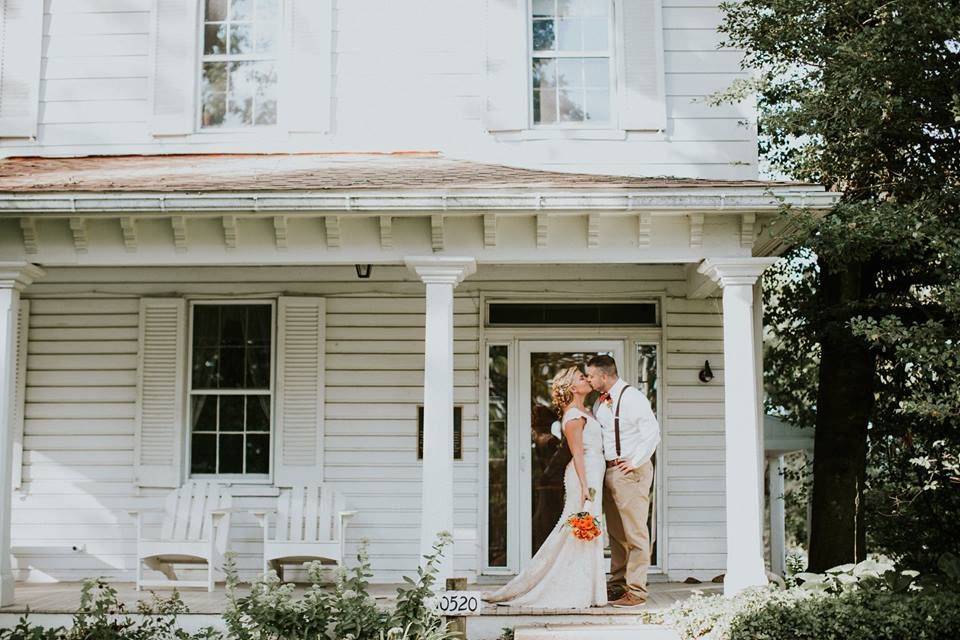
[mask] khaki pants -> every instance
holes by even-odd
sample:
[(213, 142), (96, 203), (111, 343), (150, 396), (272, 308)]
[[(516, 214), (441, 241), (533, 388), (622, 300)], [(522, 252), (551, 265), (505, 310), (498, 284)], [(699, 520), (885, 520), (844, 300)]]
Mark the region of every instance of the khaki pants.
[(625, 587), (627, 591), (644, 600), (647, 596), (647, 574), (650, 563), (650, 533), (648, 527), (648, 520), (650, 505), (650, 493), (655, 468), (650, 460), (634, 470), (626, 474), (616, 467), (607, 468), (605, 478), (606, 489), (603, 496), (604, 513), (611, 546), (611, 574), (607, 585)]

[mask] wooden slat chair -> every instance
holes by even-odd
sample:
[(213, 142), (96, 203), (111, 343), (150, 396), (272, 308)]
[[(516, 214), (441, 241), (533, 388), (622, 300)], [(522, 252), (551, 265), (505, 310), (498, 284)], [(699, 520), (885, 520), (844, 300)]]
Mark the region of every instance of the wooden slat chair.
[[(228, 487), (209, 481), (189, 481), (166, 497), (159, 539), (144, 539), (142, 515), (148, 510), (132, 510), (128, 512), (136, 519), (137, 543), (137, 558), (136, 579), (138, 591), (145, 587), (206, 587), (209, 592), (214, 590), (214, 569), (221, 569), (228, 542), (232, 498)], [(178, 580), (173, 568), (174, 564), (207, 565), (207, 580)], [(167, 580), (144, 580), (142, 571), (143, 565), (162, 573)]]
[[(282, 491), (278, 498), (276, 511), (254, 511), (250, 512), (259, 520), (264, 532), (263, 570), (264, 574), (273, 568), (282, 580), (284, 564), (300, 564), (317, 559), (343, 565), (344, 561), (345, 531), (348, 521), (358, 512), (345, 510), (343, 496), (330, 485), (311, 484), (295, 486)], [(276, 515), (275, 537), (269, 537), (270, 520)]]

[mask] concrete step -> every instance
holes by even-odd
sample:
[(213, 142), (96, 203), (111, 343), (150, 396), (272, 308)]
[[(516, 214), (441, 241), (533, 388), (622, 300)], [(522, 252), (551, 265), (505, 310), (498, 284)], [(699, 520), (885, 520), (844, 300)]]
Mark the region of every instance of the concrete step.
[(514, 640), (680, 640), (679, 634), (674, 630), (663, 626), (644, 624), (574, 624), (570, 625), (554, 625), (519, 627), (514, 630)]

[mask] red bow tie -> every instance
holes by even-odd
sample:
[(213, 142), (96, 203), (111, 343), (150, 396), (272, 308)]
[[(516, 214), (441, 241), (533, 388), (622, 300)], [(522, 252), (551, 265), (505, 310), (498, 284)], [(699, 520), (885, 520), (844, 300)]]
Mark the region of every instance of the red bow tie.
[(599, 397), (599, 402), (604, 402), (610, 399), (612, 397), (611, 396), (609, 392), (603, 392)]

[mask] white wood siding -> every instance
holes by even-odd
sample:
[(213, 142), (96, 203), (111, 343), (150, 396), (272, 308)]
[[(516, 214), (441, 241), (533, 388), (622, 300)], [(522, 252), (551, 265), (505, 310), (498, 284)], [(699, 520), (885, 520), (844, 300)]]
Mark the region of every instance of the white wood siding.
[(626, 139), (575, 140), (571, 139), (501, 140), (485, 132), (481, 121), (484, 51), (482, 29), (462, 27), (482, 24), (485, 3), (459, 0), (445, 2), (370, 0), (337, 3), (333, 12), (333, 68), (331, 134), (241, 133), (204, 132), (180, 138), (153, 140), (149, 121), (150, 0), (46, 0), (38, 142), (0, 140), (2, 154), (80, 154), (245, 151), (439, 150), (456, 157), (552, 169), (648, 175), (669, 175), (740, 178), (757, 176), (755, 128), (739, 126), (738, 121), (753, 118), (748, 104), (712, 108), (701, 99), (741, 76), (738, 51), (716, 51), (722, 37), (715, 31), (721, 15), (716, 0), (663, 0), (665, 86), (667, 114), (667, 135), (631, 131)]
[[(355, 554), (360, 538), (368, 538), (377, 580), (393, 581), (416, 568), (419, 536), (420, 464), (416, 459), (416, 417), (422, 394), (424, 287), (403, 267), (375, 266), (372, 280), (357, 281), (352, 267), (189, 269), (54, 268), (27, 292), (31, 299), (25, 420), (24, 486), (14, 499), (12, 532), (19, 578), (76, 580), (94, 574), (131, 580), (135, 542), (133, 525), (124, 511), (138, 503), (133, 481), (136, 361), (139, 297), (150, 295), (315, 295), (326, 299), (325, 479), (343, 491), (349, 508), (361, 511), (348, 528), (348, 554)], [(480, 439), (480, 295), (541, 294), (546, 290), (563, 297), (602, 295), (618, 298), (666, 296), (662, 403), (666, 492), (661, 517), (666, 518), (670, 578), (712, 577), (723, 570), (722, 347), (719, 305), (715, 300), (687, 301), (685, 269), (677, 264), (618, 267), (546, 266), (542, 267), (486, 266), (457, 288), (455, 303), (455, 404), (463, 406), (463, 460), (455, 463), (456, 528), (479, 531), (483, 506), (478, 503), (482, 443)], [(233, 522), (232, 541), (247, 576), (258, 570), (261, 532), (253, 519), (241, 513)], [(457, 548), (456, 570), (472, 572), (480, 563), (470, 547)], [(239, 508), (271, 507), (271, 495), (242, 495), (234, 502)], [(718, 377), (711, 385), (701, 385), (695, 376), (707, 358)], [(159, 505), (164, 489), (143, 491)]]

